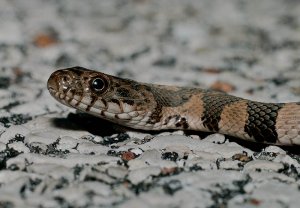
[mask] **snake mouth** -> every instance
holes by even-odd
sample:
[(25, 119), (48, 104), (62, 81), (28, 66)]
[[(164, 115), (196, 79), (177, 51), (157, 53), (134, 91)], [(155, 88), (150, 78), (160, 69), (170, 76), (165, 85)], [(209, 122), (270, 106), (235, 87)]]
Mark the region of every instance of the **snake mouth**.
[(141, 112), (134, 110), (133, 110), (129, 112), (124, 112), (122, 108), (121, 106), (118, 111), (110, 109), (117, 107), (115, 106), (111, 106), (114, 104), (110, 103), (103, 104), (103, 107), (96, 106), (91, 104), (92, 103), (87, 103), (81, 98), (76, 98), (73, 96), (69, 96), (68, 93), (58, 92), (52, 91), (52, 96), (61, 103), (67, 106), (72, 107), (84, 113), (88, 113), (107, 120), (113, 121), (117, 123), (123, 123), (124, 125), (124, 121), (132, 123), (134, 123), (138, 122), (144, 118), (144, 114)]

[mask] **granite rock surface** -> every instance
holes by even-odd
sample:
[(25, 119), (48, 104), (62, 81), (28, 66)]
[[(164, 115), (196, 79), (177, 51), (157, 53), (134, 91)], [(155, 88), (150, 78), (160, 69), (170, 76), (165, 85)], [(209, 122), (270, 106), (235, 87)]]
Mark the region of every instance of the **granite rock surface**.
[(47, 78), (55, 69), (79, 65), (111, 74), (144, 82), (199, 87), (224, 91), (233, 95), (260, 101), (273, 102), (300, 101), (300, 2), (293, 0), (254, 0), (250, 1), (238, 0), (185, 0), (109, 0), (68, 0), (54, 1), (32, 0), (0, 0), (0, 207), (146, 207), (206, 207), (210, 208), (219, 207), (300, 207), (300, 148), (277, 147), (244, 142), (218, 134), (189, 134), (181, 131), (157, 133), (123, 130), (110, 123), (79, 114), (55, 101), (49, 94), (46, 87)]

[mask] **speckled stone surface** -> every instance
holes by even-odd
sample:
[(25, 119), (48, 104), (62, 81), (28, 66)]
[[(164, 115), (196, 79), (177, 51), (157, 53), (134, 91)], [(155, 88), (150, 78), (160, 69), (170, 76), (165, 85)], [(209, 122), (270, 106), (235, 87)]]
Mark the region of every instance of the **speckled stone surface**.
[(181, 131), (159, 133), (127, 131), (110, 123), (79, 114), (72, 110), (57, 103), (47, 92), (46, 83), (49, 76), (55, 69), (78, 65), (88, 68), (97, 69), (110, 74), (141, 81), (216, 89), (223, 90), (235, 95), (260, 101), (277, 102), (300, 101), (300, 2), (293, 0), (247, 0), (185, 0), (108, 0), (68, 0), (54, 1), (32, 0), (0, 0), (0, 207), (131, 207), (206, 207), (210, 208), (223, 207), (300, 207), (300, 148), (287, 148), (242, 142), (219, 134), (185, 133)]

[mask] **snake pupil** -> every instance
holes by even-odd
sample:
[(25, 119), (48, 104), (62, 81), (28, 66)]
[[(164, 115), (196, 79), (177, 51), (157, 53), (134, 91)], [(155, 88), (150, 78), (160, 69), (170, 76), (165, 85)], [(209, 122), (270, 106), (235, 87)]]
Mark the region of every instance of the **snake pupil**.
[(93, 89), (98, 91), (103, 89), (105, 86), (105, 84), (103, 80), (99, 78), (97, 78), (93, 80), (92, 85)]

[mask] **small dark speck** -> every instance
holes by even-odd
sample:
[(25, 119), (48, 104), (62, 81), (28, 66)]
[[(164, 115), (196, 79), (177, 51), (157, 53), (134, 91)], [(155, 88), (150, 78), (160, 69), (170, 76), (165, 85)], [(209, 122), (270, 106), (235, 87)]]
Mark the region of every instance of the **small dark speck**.
[[(297, 178), (299, 177), (299, 175), (296, 167), (293, 165), (284, 164), (284, 166), (282, 170), (281, 168), (278, 172), (286, 175), (290, 177)], [(298, 189), (299, 191), (299, 188)]]
[(9, 208), (13, 208), (14, 206), (14, 204), (12, 202), (8, 201), (1, 201), (0, 203), (0, 207)]
[(83, 169), (83, 167), (78, 165), (76, 165), (73, 169), (73, 173), (76, 179), (77, 178), (78, 178), (80, 174)]
[(24, 136), (20, 134), (16, 134), (15, 137), (9, 140), (9, 144), (14, 142), (18, 142), (19, 141), (24, 142), (25, 136)]
[(129, 71), (125, 69), (122, 70), (117, 73), (116, 72), (116, 76), (126, 78), (134, 77), (133, 73), (132, 73)]
[[(7, 111), (8, 111), (14, 107), (19, 105), (22, 104), (21, 102), (17, 101), (10, 103), (9, 104), (2, 107), (2, 109), (6, 110)], [(14, 97), (14, 95), (11, 96)]]
[(300, 45), (300, 42), (295, 40), (285, 40), (275, 45), (276, 49), (290, 49), (295, 50), (299, 49)]
[[(13, 158), (19, 155), (21, 153), (11, 148), (6, 148), (5, 150), (0, 152), (0, 170), (7, 168), (6, 163), (7, 160), (11, 158)], [(19, 168), (17, 167), (15, 167), (10, 165), (9, 167), (10, 169), (13, 168), (16, 170)]]
[(55, 63), (55, 65), (57, 68), (70, 66), (72, 65), (76, 65), (76, 61), (68, 55), (66, 54), (62, 54), (62, 55), (58, 57)]
[(178, 157), (178, 153), (174, 152), (166, 152), (162, 154), (162, 159), (165, 160), (176, 161)]
[(1, 117), (0, 119), (0, 123), (3, 123), (5, 127), (8, 127), (12, 125), (12, 124), (16, 125), (20, 125), (25, 123), (32, 119), (33, 118), (27, 115), (19, 114), (14, 114), (10, 117)]
[(9, 87), (10, 83), (10, 78), (8, 77), (0, 77), (0, 89), (7, 89)]
[(129, 139), (129, 135), (125, 133), (120, 133), (120, 134), (112, 136), (108, 136), (104, 137), (104, 139), (102, 143), (102, 145), (109, 145), (120, 142), (124, 141), (128, 139)]
[(150, 51), (150, 47), (146, 47), (142, 48), (140, 50), (136, 51), (130, 55), (130, 57), (132, 60), (136, 59), (140, 56), (149, 52)]
[(222, 32), (222, 28), (221, 27), (211, 26), (213, 27), (209, 28), (209, 31), (210, 35), (220, 35)]
[(234, 56), (232, 57), (226, 57), (223, 59), (225, 63), (226, 62), (231, 68), (235, 68), (240, 64), (246, 64), (250, 67), (254, 66), (258, 61), (256, 58), (248, 58), (240, 56)]
[(182, 189), (182, 185), (180, 181), (178, 180), (172, 180), (167, 183), (163, 185), (163, 188), (165, 192), (171, 195), (172, 195), (179, 190)]
[(120, 156), (120, 152), (116, 152), (115, 150), (109, 150), (107, 153), (108, 156), (112, 156), (119, 157)]
[(285, 15), (281, 17), (278, 22), (284, 26), (292, 28), (294, 28), (298, 27), (299, 23), (298, 25), (297, 18), (291, 15)]
[(277, 94), (273, 94), (270, 96), (272, 99), (276, 99), (277, 98)]
[(168, 57), (164, 57), (155, 61), (153, 64), (154, 66), (167, 67), (171, 67), (175, 66), (176, 62), (176, 58), (175, 57), (167, 56)]
[(289, 81), (287, 80), (289, 79), (281, 77), (277, 77), (271, 80), (275, 85), (280, 86), (285, 84)]

